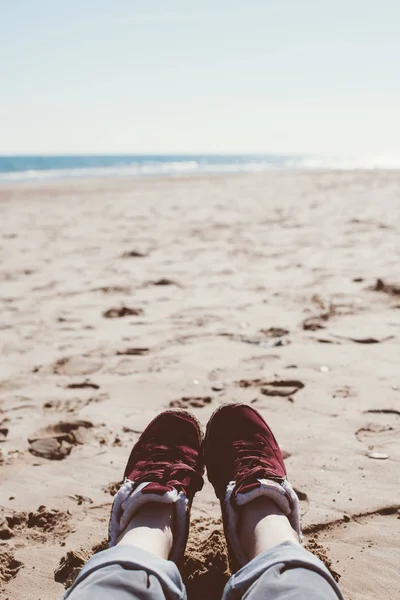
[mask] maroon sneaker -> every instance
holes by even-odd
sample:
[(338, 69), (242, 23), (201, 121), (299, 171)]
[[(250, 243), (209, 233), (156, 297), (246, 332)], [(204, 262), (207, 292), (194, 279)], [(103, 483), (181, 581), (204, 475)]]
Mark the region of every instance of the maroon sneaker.
[(237, 533), (238, 521), (238, 508), (260, 496), (265, 496), (273, 500), (288, 518), (294, 530), (301, 536), (299, 505), (298, 498), (286, 477), (286, 471), (281, 451), (272, 432), (260, 414), (250, 406), (242, 404), (229, 404), (221, 407), (213, 414), (207, 426), (204, 444), (204, 454), (208, 477), (213, 486), (221, 504), (224, 526), (232, 567), (236, 570), (247, 562), (241, 549)]
[(188, 412), (167, 410), (159, 415), (149, 424), (132, 449), (124, 474), (124, 482), (114, 499), (109, 526), (109, 545), (113, 547), (142, 505), (150, 503), (174, 504), (176, 514), (173, 547), (169, 558), (175, 562), (179, 562), (183, 556), (189, 529), (189, 514), (194, 495), (202, 488), (204, 467), (201, 449), (202, 437), (200, 426), (195, 417)]

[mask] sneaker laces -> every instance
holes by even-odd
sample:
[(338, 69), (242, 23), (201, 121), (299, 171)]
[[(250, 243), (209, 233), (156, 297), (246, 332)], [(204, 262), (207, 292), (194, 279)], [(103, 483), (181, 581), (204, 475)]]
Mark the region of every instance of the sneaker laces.
[(234, 441), (233, 446), (237, 457), (234, 462), (233, 467), (234, 478), (236, 483), (236, 494), (243, 485), (257, 480), (261, 478), (269, 478), (280, 482), (283, 479), (274, 475), (274, 467), (268, 459), (265, 449), (266, 445), (262, 435), (256, 434), (253, 440), (249, 441), (244, 440)]
[(176, 446), (172, 448), (169, 446), (157, 444), (153, 442), (149, 442), (140, 449), (140, 455), (135, 465), (135, 471), (139, 471), (140, 475), (135, 477), (135, 487), (141, 483), (147, 481), (160, 483), (186, 493), (187, 489), (191, 484), (195, 493), (202, 489), (204, 481), (196, 468), (196, 463), (197, 453), (190, 448)]

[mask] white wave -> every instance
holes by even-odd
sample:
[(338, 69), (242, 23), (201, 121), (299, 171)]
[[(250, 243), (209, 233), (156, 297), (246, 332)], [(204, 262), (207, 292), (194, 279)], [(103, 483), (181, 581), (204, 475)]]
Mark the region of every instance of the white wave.
[(256, 173), (287, 170), (294, 171), (321, 170), (361, 170), (384, 169), (400, 169), (400, 155), (382, 155), (377, 157), (357, 158), (340, 158), (307, 156), (301, 157), (288, 157), (282, 156), (249, 158), (248, 160), (232, 157), (224, 162), (218, 162), (216, 157), (203, 157), (200, 161), (192, 160), (150, 161), (104, 167), (93, 167), (21, 171), (0, 173), (0, 183), (86, 178), (143, 177), (166, 176), (171, 177), (182, 176), (191, 174)]

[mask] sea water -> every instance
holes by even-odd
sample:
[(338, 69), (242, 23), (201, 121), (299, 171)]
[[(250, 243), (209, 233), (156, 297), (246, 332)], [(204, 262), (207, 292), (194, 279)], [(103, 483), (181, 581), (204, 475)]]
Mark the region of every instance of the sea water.
[(44, 180), (72, 178), (122, 177), (181, 176), (195, 174), (240, 173), (255, 173), (282, 170), (303, 170), (369, 168), (397, 168), (397, 164), (384, 164), (380, 161), (347, 161), (331, 158), (322, 158), (310, 156), (269, 154), (270, 155), (247, 155), (87, 155), (43, 156), (0, 156), (0, 182)]

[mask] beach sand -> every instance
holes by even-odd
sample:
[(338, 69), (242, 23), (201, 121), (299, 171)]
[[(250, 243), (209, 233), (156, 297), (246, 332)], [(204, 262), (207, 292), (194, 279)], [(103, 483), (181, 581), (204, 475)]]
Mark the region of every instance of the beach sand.
[[(0, 187), (0, 336), (1, 460), (0, 597), (18, 600), (51, 600), (61, 598), (66, 580), (105, 537), (113, 491), (121, 476), (132, 444), (150, 420), (171, 405), (192, 410), (204, 426), (218, 405), (229, 400), (250, 403), (266, 417), (285, 451), (288, 475), (300, 496), (306, 542), (331, 565), (348, 600), (383, 600), (399, 598), (400, 530), (400, 370), (400, 172), (279, 173), (171, 179), (76, 181)], [(208, 482), (195, 499), (192, 517), (195, 521), (185, 572), (193, 600), (198, 589), (213, 600), (227, 576), (217, 501)], [(198, 552), (199, 545), (215, 567), (208, 576)]]

